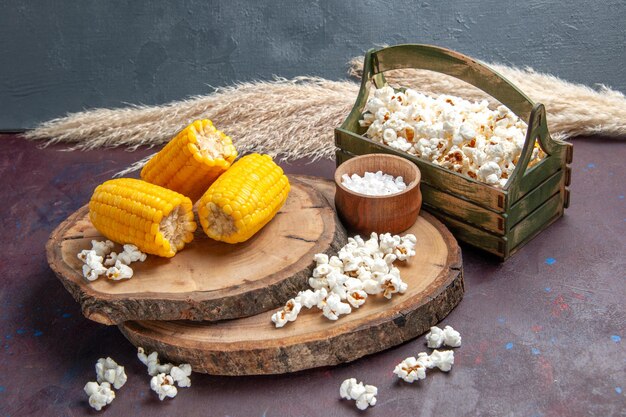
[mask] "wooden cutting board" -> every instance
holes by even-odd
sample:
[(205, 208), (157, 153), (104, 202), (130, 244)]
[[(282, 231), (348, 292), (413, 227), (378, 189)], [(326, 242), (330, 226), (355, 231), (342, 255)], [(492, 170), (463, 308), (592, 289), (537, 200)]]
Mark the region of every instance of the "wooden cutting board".
[[(316, 309), (302, 311), (297, 320), (277, 330), (269, 318), (275, 310), (240, 319), (213, 323), (182, 321), (129, 321), (119, 325), (120, 330), (135, 345), (153, 351), (176, 363), (190, 363), (195, 371), (219, 375), (242, 375), (279, 374), (352, 361), (366, 355), (381, 351), (419, 336), (444, 318), (461, 300), (464, 292), (461, 253), (456, 241), (443, 224), (427, 213), (423, 213), (407, 232), (415, 234), (418, 240), (416, 256), (404, 265), (399, 264), (403, 280), (408, 283), (408, 291), (389, 300), (379, 297), (370, 297), (363, 306), (336, 321), (329, 321)], [(332, 182), (318, 179), (302, 178), (324, 192), (331, 201), (334, 191)]]
[(83, 313), (87, 318), (103, 324), (117, 324), (127, 320), (203, 320), (210, 321), (250, 316), (281, 306), (298, 290), (304, 288), (314, 266), (313, 255), (320, 252), (333, 254), (346, 243), (346, 233), (336, 216), (331, 203), (302, 177), (290, 176), (292, 188), (286, 203), (273, 220), (251, 239), (241, 244), (232, 245), (208, 239), (199, 226), (194, 240), (173, 258), (167, 259), (149, 255), (144, 263), (133, 263), (134, 275), (132, 279), (116, 282), (101, 278), (91, 283), (82, 277), (82, 263), (76, 256), (81, 249), (91, 249), (91, 239), (105, 240), (89, 221), (87, 205), (73, 214), (52, 233), (47, 244), (47, 253), (49, 264), (66, 288), (82, 306)]

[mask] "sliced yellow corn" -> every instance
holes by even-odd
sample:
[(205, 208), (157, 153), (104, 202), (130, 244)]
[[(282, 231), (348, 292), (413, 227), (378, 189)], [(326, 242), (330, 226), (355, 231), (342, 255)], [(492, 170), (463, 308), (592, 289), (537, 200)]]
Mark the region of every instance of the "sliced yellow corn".
[(237, 152), (230, 137), (215, 128), (210, 120), (196, 120), (180, 132), (158, 153), (152, 158), (148, 162), (141, 171), (141, 178), (151, 183), (179, 192), (194, 201), (201, 197), (218, 176), (228, 169), (237, 156)]
[(286, 201), (290, 188), (289, 181), (281, 168), (275, 164), (269, 155), (252, 154), (242, 158), (216, 180), (198, 202), (198, 212), (201, 224), (206, 234), (213, 239), (230, 243), (236, 243), (248, 240), (273, 218)]
[(107, 238), (121, 244), (133, 244), (143, 252), (165, 257), (172, 257), (193, 239), (193, 233), (197, 226), (194, 220), (192, 201), (187, 197), (174, 191), (136, 179), (120, 178), (107, 181), (96, 188), (89, 203), (89, 216), (94, 227)]

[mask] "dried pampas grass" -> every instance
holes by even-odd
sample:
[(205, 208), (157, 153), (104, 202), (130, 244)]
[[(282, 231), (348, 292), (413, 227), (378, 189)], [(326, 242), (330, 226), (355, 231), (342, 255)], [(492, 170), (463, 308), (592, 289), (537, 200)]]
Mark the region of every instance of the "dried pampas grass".
[[(131, 106), (119, 109), (97, 109), (80, 112), (46, 122), (24, 134), (28, 139), (41, 141), (44, 145), (56, 143), (70, 143), (72, 149), (84, 150), (107, 147), (125, 146), (132, 150), (142, 145), (156, 146), (165, 143), (186, 125), (199, 118), (208, 118), (214, 121), (217, 127), (232, 136), (241, 154), (252, 151), (278, 156), (284, 160), (332, 158), (334, 154), (333, 128), (342, 123), (354, 103), (359, 87), (357, 83), (349, 81), (333, 81), (312, 77), (299, 77), (291, 80), (277, 79), (271, 82), (251, 82), (218, 89), (213, 93), (159, 106)], [(548, 122), (553, 136), (564, 137), (598, 134), (613, 136), (626, 136), (626, 98), (619, 92), (603, 87), (598, 91), (584, 86), (566, 82), (554, 76), (537, 73), (530, 69), (518, 69), (500, 65), (488, 64), (510, 80), (535, 101), (544, 103), (548, 112)], [(412, 87), (426, 94), (451, 94), (474, 100), (493, 99), (474, 87), (452, 77), (428, 71), (408, 69), (392, 71), (388, 77), (391, 83)], [(363, 57), (353, 59), (350, 64), (350, 74), (359, 78)], [(126, 172), (140, 168), (145, 161), (141, 160)]]

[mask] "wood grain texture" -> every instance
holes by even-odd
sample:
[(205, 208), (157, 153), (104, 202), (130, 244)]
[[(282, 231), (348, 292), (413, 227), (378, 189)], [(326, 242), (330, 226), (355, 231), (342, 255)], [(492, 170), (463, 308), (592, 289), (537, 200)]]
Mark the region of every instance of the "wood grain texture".
[[(420, 189), (421, 174), (416, 165), (406, 159), (392, 155), (380, 154), (369, 154), (353, 158), (343, 163), (337, 167), (334, 178), (336, 186), (335, 205), (338, 214), (342, 222), (350, 229), (362, 234), (368, 235), (373, 232), (398, 234), (406, 230), (414, 224), (421, 208), (422, 196)], [(397, 177), (402, 177), (407, 187), (402, 192), (391, 195), (379, 196), (370, 196), (357, 193), (342, 185), (342, 176), (355, 174), (363, 177), (366, 172), (374, 173), (379, 171)]]
[(363, 356), (384, 350), (416, 337), (444, 318), (462, 299), (464, 292), (461, 252), (453, 236), (441, 223), (428, 214), (423, 214), (407, 232), (416, 234), (418, 241), (417, 255), (404, 265), (398, 264), (403, 278), (408, 285), (408, 291), (389, 300), (379, 297), (372, 297), (360, 308), (336, 321), (329, 321), (316, 309), (302, 311), (297, 320), (277, 330), (270, 319), (272, 311), (242, 319), (212, 323), (202, 323), (186, 321), (129, 321), (119, 325), (120, 330), (136, 346), (140, 346), (150, 351), (155, 350), (172, 362), (189, 362), (195, 371), (219, 375), (243, 375), (278, 374), (353, 361)]
[(47, 245), (48, 260), (53, 270), (67, 289), (81, 305), (83, 314), (92, 320), (105, 324), (116, 324), (126, 320), (218, 320), (249, 316), (278, 307), (288, 300), (290, 295), (305, 287), (313, 266), (313, 255), (320, 252), (333, 253), (346, 243), (346, 234), (327, 199), (309, 185), (291, 176), (292, 190), (286, 203), (274, 219), (249, 241), (235, 245), (214, 241), (205, 236), (201, 229), (197, 230), (194, 241), (172, 259), (149, 256), (145, 263), (133, 263), (135, 275), (128, 281), (114, 282), (102, 278), (93, 282), (86, 281), (81, 274), (82, 262), (75, 257), (79, 251), (91, 247), (91, 239), (104, 240), (88, 219), (88, 210), (86, 206), (74, 213), (52, 233)]

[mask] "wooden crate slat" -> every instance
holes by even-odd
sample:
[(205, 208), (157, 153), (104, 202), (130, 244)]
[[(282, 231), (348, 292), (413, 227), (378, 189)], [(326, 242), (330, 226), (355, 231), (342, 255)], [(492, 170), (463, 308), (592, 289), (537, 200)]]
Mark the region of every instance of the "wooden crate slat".
[(563, 188), (564, 171), (558, 171), (511, 207), (508, 214), (505, 231), (508, 232), (525, 217)]
[(434, 207), (427, 204), (423, 204), (423, 209), (434, 215), (448, 227), (456, 238), (468, 244), (493, 254), (500, 258), (504, 258), (504, 251), (506, 247), (507, 241), (506, 237), (498, 236), (475, 227), (445, 214)]
[(507, 236), (511, 249), (525, 241), (529, 240), (550, 223), (563, 214), (563, 193), (558, 193), (551, 198), (526, 217), (512, 229)]
[(468, 223), (487, 230), (497, 234), (504, 235), (506, 226), (506, 217), (499, 213), (484, 208), (449, 193), (433, 187), (426, 183), (422, 182), (421, 188), (423, 199), (430, 205), (436, 207), (441, 211), (451, 216), (463, 219)]

